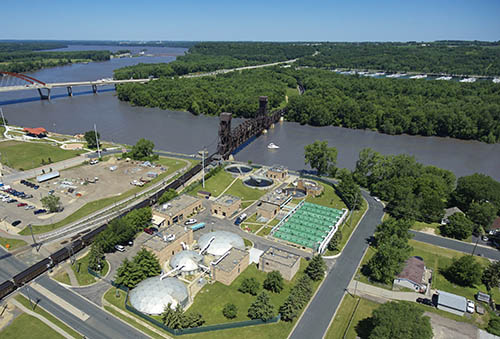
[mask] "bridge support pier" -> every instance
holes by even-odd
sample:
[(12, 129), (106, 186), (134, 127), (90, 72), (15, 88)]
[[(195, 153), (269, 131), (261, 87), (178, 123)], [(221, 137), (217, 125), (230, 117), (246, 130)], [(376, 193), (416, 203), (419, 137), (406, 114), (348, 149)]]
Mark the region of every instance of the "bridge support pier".
[(47, 90), (47, 94), (43, 94), (42, 88), (39, 88), (37, 89), (40, 96), (41, 100), (50, 100), (50, 92), (51, 92), (50, 88), (44, 88)]
[(68, 96), (72, 97), (73, 95), (72, 91), (72, 87), (70, 86), (68, 86), (67, 89)]
[(94, 94), (97, 94), (97, 85), (93, 84), (92, 86), (92, 90)]

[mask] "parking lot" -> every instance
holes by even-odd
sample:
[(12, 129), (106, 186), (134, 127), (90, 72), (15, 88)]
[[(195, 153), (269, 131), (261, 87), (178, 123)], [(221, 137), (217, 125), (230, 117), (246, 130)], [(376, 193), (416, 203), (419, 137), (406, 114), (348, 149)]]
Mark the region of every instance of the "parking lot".
[[(59, 221), (78, 210), (87, 203), (121, 194), (135, 187), (131, 182), (146, 181), (168, 169), (165, 167), (153, 167), (145, 166), (140, 162), (119, 160), (113, 157), (107, 161), (98, 163), (93, 165), (87, 164), (68, 169), (60, 172), (60, 177), (38, 184), (34, 178), (28, 181), (39, 186), (38, 190), (19, 181), (9, 186), (14, 190), (25, 193), (29, 198), (16, 197), (12, 194), (7, 194), (18, 202), (0, 201), (0, 220), (9, 224), (19, 219), (21, 223), (17, 226), (20, 230), (30, 223), (36, 225), (51, 224)], [(60, 198), (63, 211), (56, 213), (43, 213), (35, 215), (34, 211), (42, 208), (41, 198), (51, 194)], [(17, 207), (25, 202), (29, 207), (23, 206)]]

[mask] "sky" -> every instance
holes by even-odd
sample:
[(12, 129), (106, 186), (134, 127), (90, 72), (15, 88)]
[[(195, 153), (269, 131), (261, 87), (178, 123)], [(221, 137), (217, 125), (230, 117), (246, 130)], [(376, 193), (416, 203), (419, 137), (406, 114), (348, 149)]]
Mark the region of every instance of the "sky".
[(92, 40), (131, 40), (250, 41), (414, 41), (455, 40), (479, 40), (500, 41), (500, 0), (404, 0), (400, 1), (368, 0), (334, 1), (322, 0), (289, 0), (285, 1), (263, 0), (201, 1), (187, 0), (172, 1), (168, 0), (56, 0), (46, 1), (24, 0), (1, 0), (1, 21), (0, 39)]

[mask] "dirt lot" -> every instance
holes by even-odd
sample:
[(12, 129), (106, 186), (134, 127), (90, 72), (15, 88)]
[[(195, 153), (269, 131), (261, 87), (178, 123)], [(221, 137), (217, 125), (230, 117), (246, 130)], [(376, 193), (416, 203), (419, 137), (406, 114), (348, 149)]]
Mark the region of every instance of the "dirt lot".
[[(129, 162), (112, 158), (107, 161), (92, 165), (83, 165), (60, 172), (60, 177), (41, 184), (37, 191), (18, 182), (10, 186), (15, 189), (33, 195), (33, 198), (26, 200), (18, 199), (19, 202), (25, 202), (38, 208), (43, 208), (40, 199), (48, 194), (52, 189), (56, 196), (60, 197), (64, 211), (58, 213), (34, 215), (32, 210), (26, 210), (22, 207), (17, 207), (17, 203), (0, 202), (0, 213), (7, 216), (5, 221), (9, 223), (15, 220), (19, 220), (23, 222), (17, 227), (22, 228), (29, 223), (38, 225), (49, 224), (59, 221), (71, 214), (89, 202), (121, 194), (135, 187), (130, 182), (142, 179), (151, 180), (147, 174), (152, 171), (158, 175), (169, 169), (165, 167), (143, 167), (141, 162)], [(117, 169), (111, 170), (115, 165)]]
[(463, 322), (459, 322), (446, 318), (440, 316), (434, 313), (430, 312), (426, 312), (425, 315), (430, 317), (432, 327), (435, 339), (470, 339), (477, 338), (478, 330), (476, 327), (468, 323)]

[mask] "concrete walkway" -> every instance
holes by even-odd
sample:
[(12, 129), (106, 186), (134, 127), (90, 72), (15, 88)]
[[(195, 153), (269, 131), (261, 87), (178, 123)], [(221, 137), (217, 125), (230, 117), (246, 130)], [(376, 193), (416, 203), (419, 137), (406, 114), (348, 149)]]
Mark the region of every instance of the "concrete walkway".
[(71, 268), (69, 264), (64, 264), (63, 268), (64, 270), (68, 275), (72, 286), (78, 287), (79, 285), (78, 281), (74, 272)]
[(370, 295), (384, 299), (397, 300), (416, 301), (416, 299), (420, 297), (424, 297), (425, 295), (419, 293), (413, 292), (403, 292), (393, 291), (371, 285), (364, 283), (358, 281), (353, 279), (348, 286), (349, 293), (358, 295), (358, 296), (362, 297), (366, 295)]
[[(29, 315), (37, 318), (43, 322), (58, 333), (66, 338), (73, 339), (74, 337), (70, 335), (62, 329), (51, 322), (47, 319), (41, 315), (37, 313), (30, 310), (16, 300), (12, 298), (11, 297), (10, 302), (21, 310), (25, 313)], [(35, 335), (34, 332), (33, 335)]]

